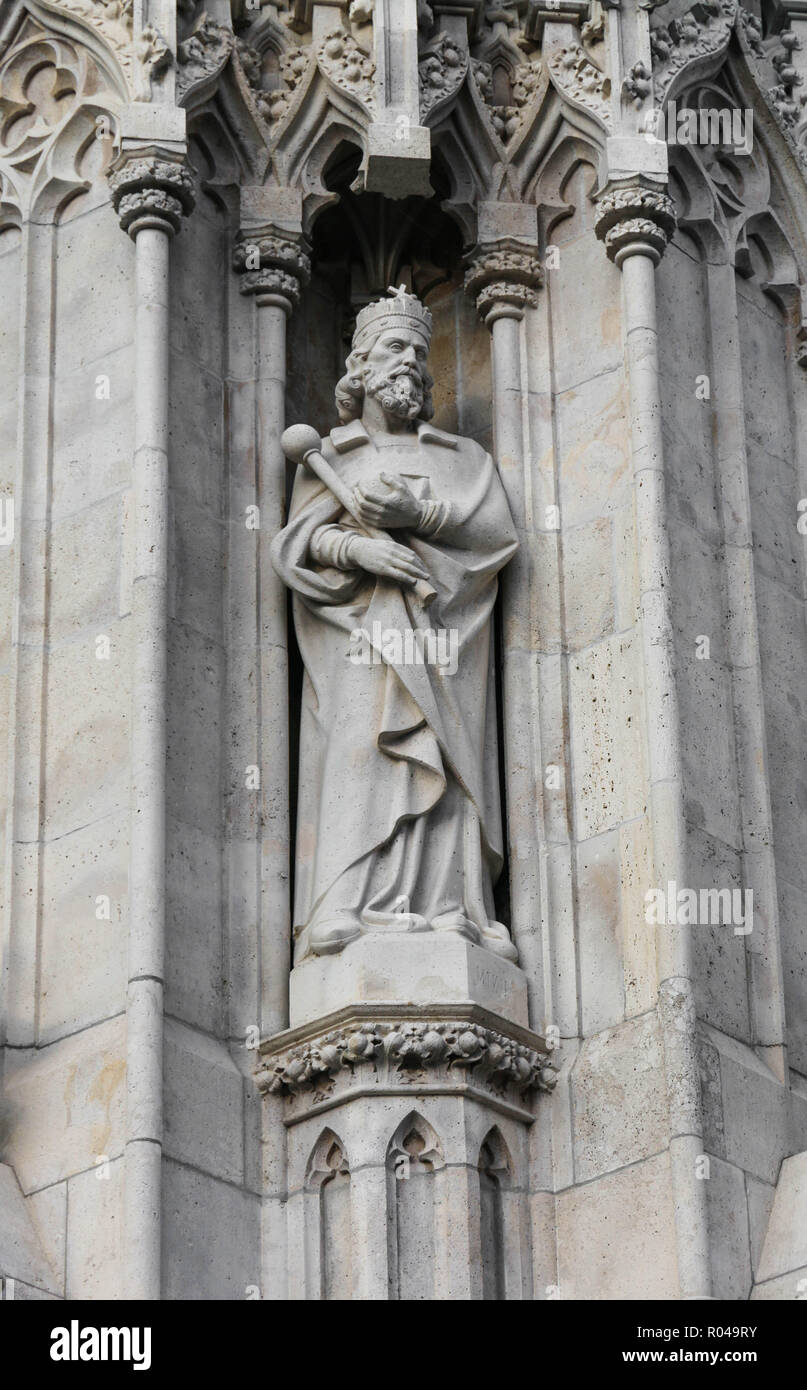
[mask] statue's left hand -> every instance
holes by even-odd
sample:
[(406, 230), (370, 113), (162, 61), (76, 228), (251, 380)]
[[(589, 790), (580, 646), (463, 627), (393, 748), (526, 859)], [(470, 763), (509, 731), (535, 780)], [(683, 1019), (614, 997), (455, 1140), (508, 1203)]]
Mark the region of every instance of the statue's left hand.
[(402, 528), (415, 529), (419, 523), (422, 505), (402, 478), (382, 472), (378, 477), (371, 482), (357, 485), (353, 491), (352, 497), (356, 515), (363, 524), (380, 528)]

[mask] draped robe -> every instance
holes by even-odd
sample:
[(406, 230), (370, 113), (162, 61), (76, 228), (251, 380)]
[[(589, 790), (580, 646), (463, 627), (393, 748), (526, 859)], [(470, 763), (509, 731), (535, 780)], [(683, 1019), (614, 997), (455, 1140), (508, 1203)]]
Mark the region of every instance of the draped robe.
[[(272, 546), (274, 567), (293, 592), (295, 628), (305, 670), (301, 718), (294, 919), (297, 960), (306, 956), (311, 925), (348, 916), (365, 931), (454, 929), (513, 958), (506, 930), (493, 920), (492, 887), (503, 863), (491, 633), (498, 573), (518, 547), (503, 487), (491, 457), (475, 441), (450, 435), (421, 423), (416, 434), (372, 439), (358, 420), (333, 431), (321, 450), (349, 488), (372, 481), (382, 472), (402, 475), (418, 498), (449, 502), (448, 513), (435, 535), (391, 529), (394, 540), (411, 546), (424, 563), (438, 597), (426, 608), (412, 590), (363, 571), (321, 562), (322, 537), (360, 528), (323, 484), (303, 466), (297, 470), (288, 522)], [(383, 640), (383, 635), (441, 630), (457, 659), (457, 669), (413, 660), (403, 644)], [(358, 632), (365, 647), (372, 660), (355, 660)]]

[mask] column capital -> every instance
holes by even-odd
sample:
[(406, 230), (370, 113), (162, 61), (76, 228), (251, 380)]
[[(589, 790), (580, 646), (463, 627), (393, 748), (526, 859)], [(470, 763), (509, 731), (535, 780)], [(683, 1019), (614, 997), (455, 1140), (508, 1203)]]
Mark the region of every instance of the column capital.
[(258, 304), (274, 303), (289, 315), (298, 304), (302, 289), (310, 280), (311, 265), (307, 242), (301, 233), (288, 232), (272, 226), (261, 228), (241, 228), (233, 252), (233, 267), (241, 276), (240, 292), (258, 296)]
[(608, 184), (597, 200), (596, 236), (604, 242), (607, 256), (619, 267), (628, 256), (639, 254), (648, 256), (657, 266), (676, 227), (676, 216), (674, 206), (664, 187), (657, 182), (652, 183), (640, 177), (629, 181)]
[(178, 231), (183, 217), (192, 211), (195, 199), (194, 185), (191, 175), (180, 159), (159, 150), (128, 150), (116, 163), (108, 178), (114, 207), (123, 228), (133, 239), (144, 227), (154, 227), (172, 236)]
[(124, 230), (134, 239), (142, 228), (153, 227), (171, 236), (179, 230), (182, 218), (191, 211), (195, 200), (194, 183), (185, 163), (187, 148), (186, 112), (169, 104), (143, 103), (131, 103), (122, 109), (120, 115), (121, 148), (108, 174), (113, 204)]
[(478, 313), (488, 328), (500, 317), (522, 319), (526, 308), (537, 305), (537, 290), (543, 282), (543, 273), (539, 262), (537, 245), (512, 237), (506, 237), (493, 242), (480, 245), (469, 255), (464, 285), (467, 292), (474, 297)]

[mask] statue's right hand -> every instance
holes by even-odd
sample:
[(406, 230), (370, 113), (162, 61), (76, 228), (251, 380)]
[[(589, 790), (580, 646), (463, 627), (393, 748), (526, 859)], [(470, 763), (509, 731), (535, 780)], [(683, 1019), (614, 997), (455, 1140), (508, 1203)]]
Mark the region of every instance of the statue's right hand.
[(367, 571), (411, 587), (419, 580), (429, 580), (428, 572), (419, 558), (410, 548), (388, 539), (373, 539), (357, 535), (350, 543), (349, 562)]

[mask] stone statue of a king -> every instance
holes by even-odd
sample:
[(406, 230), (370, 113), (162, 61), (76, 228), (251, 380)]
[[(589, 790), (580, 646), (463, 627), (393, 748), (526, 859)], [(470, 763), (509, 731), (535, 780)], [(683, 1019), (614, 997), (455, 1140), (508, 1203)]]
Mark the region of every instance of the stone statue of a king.
[[(340, 423), (324, 442), (304, 425), (287, 432), (285, 448), (300, 459), (287, 522), (272, 546), (275, 568), (293, 593), (296, 632), (305, 669), (301, 724), (294, 920), (297, 963), (312, 954), (333, 954), (364, 933), (450, 932), (514, 961), (517, 954), (505, 927), (494, 919), (493, 887), (503, 862), (491, 624), (500, 571), (516, 551), (517, 539), (503, 487), (490, 455), (475, 441), (434, 429), (428, 360), (432, 315), (403, 287), (360, 311), (345, 374), (335, 390)], [(287, 440), (297, 432), (321, 448), (293, 450)]]

